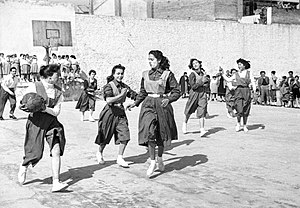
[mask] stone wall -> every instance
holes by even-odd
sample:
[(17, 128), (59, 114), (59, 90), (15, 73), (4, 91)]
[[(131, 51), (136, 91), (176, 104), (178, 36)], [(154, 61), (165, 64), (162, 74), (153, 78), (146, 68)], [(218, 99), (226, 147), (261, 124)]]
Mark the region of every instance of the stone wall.
[(272, 9), (272, 23), (287, 24), (300, 24), (300, 10), (294, 10), (278, 9), (274, 7)]
[(76, 40), (75, 50), (80, 60), (83, 69), (87, 71), (91, 69), (97, 70), (98, 74), (98, 78), (101, 84), (105, 84), (105, 79), (110, 73), (113, 66), (120, 63), (126, 66), (125, 80), (131, 84), (136, 88), (139, 84), (142, 71), (149, 69), (147, 58), (148, 52), (153, 49), (160, 49), (170, 59), (171, 69), (178, 79), (184, 71), (188, 71), (188, 64), (190, 59), (195, 57), (201, 59), (205, 68), (209, 73), (213, 74), (217, 72), (219, 65), (225, 69), (229, 69), (233, 67), (237, 67), (235, 61), (241, 57), (250, 60), (255, 75), (259, 75), (259, 71), (264, 70), (269, 74), (271, 70), (276, 70), (279, 75), (285, 75), (289, 70), (293, 70), (296, 74), (300, 74), (300, 49), (299, 45), (300, 39), (300, 26), (296, 25), (281, 25), (277, 24), (269, 25), (249, 25), (232, 22), (212, 22), (182, 21), (150, 19), (141, 20), (115, 17), (76, 15)]

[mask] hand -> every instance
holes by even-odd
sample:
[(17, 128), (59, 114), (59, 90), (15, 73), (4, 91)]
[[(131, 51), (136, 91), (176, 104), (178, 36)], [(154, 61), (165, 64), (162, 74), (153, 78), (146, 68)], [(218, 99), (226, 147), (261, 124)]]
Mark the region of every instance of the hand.
[(161, 103), (161, 105), (162, 107), (166, 107), (169, 103), (169, 99), (163, 99)]
[(122, 88), (121, 91), (122, 96), (123, 95), (127, 93), (128, 89), (126, 88)]
[(135, 106), (134, 102), (133, 104), (129, 104), (126, 108), (126, 110), (132, 111), (130, 110), (135, 107)]
[(224, 74), (224, 71), (222, 67), (220, 65), (219, 68), (219, 72), (222, 74)]

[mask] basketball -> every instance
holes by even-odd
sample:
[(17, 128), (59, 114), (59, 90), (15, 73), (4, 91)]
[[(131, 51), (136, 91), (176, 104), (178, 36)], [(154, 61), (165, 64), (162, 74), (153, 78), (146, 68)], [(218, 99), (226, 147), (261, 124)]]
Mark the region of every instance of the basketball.
[(20, 102), (20, 109), (27, 112), (37, 112), (42, 111), (46, 109), (46, 102), (43, 97), (39, 95), (36, 93), (28, 93), (24, 95), (24, 96)]

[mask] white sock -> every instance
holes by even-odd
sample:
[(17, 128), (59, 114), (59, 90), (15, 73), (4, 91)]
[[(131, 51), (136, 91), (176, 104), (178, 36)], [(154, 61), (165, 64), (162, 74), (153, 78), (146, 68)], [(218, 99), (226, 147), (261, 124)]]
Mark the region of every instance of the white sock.
[(157, 161), (160, 162), (162, 162), (163, 161), (162, 157), (157, 157)]
[(123, 159), (123, 155), (118, 155), (117, 159)]
[(154, 166), (156, 163), (156, 161), (155, 160), (151, 160), (150, 164)]
[(53, 179), (53, 184), (55, 184), (59, 183), (59, 179)]

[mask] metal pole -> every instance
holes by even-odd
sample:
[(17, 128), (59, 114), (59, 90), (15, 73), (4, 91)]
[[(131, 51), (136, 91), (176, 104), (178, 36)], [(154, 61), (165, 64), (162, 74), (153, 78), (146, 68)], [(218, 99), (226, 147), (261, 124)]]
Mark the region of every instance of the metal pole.
[(94, 0), (89, 0), (89, 13), (90, 15), (94, 15)]

